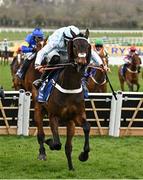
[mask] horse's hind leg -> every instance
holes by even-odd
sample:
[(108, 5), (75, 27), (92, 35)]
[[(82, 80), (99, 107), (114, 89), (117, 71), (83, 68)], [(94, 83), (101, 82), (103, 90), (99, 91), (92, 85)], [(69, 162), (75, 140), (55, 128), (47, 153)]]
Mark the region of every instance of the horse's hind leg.
[(84, 161), (88, 160), (88, 154), (90, 150), (89, 143), (89, 135), (90, 129), (90, 125), (84, 118), (84, 122), (82, 126), (83, 128), (85, 139), (84, 145), (84, 149), (83, 150), (85, 151), (81, 152), (81, 154), (79, 155), (79, 159), (80, 161)]
[(70, 170), (74, 170), (71, 156), (72, 150), (72, 139), (74, 135), (75, 131), (75, 125), (73, 121), (69, 121), (67, 125), (67, 137), (65, 147), (65, 152), (68, 162), (69, 171)]
[(39, 114), (40, 110), (40, 109), (35, 107), (35, 111), (34, 116), (36, 124), (36, 125), (38, 129), (37, 139), (40, 146), (39, 151), (38, 159), (41, 160), (46, 160), (46, 155), (44, 146), (45, 136), (43, 128), (43, 116), (40, 112)]
[(50, 146), (48, 147), (52, 150), (60, 150), (61, 149), (61, 145), (62, 145), (60, 141), (58, 130), (58, 118), (56, 117), (50, 117), (50, 125), (53, 136), (53, 139), (49, 139), (44, 142), (48, 145)]

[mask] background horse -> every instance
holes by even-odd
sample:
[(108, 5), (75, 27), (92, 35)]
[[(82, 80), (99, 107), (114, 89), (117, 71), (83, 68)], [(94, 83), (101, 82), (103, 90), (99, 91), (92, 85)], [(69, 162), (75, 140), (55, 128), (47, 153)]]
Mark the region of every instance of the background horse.
[[(65, 153), (67, 158), (69, 170), (74, 170), (71, 157), (72, 149), (72, 139), (74, 135), (75, 125), (82, 126), (84, 131), (85, 139), (83, 152), (79, 156), (79, 161), (85, 161), (88, 159), (89, 147), (89, 136), (90, 126), (86, 119), (84, 96), (82, 91), (81, 80), (84, 70), (85, 66), (89, 63), (91, 47), (86, 38), (89, 33), (90, 32), (86, 31), (86, 37), (78, 37), (72, 32), (74, 39), (68, 43), (68, 58), (71, 64), (66, 66), (66, 63), (64, 69), (60, 72), (57, 80), (53, 84), (53, 88), (52, 93), (49, 98), (48, 102), (42, 103), (35, 102), (35, 111), (34, 116), (38, 130), (37, 138), (40, 146), (38, 159), (42, 160), (46, 160), (46, 155), (44, 145), (45, 142), (49, 146), (51, 150), (61, 150), (61, 144), (58, 131), (58, 126), (60, 122), (66, 124), (67, 130), (67, 137), (65, 147)], [(45, 136), (43, 128), (43, 122), (44, 110), (48, 113), (49, 121), (51, 129), (53, 135), (53, 139), (45, 140)], [(36, 99), (37, 95), (37, 91), (34, 87), (34, 93), (33, 95)]]
[[(25, 58), (18, 58), (18, 56), (14, 58), (11, 64), (11, 71), (13, 82), (13, 83), (15, 90), (17, 90), (21, 89), (21, 88), (31, 92), (32, 90), (32, 85), (33, 81), (40, 77), (40, 73), (34, 69), (34, 65), (36, 57), (37, 52), (43, 47), (43, 43), (45, 46), (45, 40), (44, 43), (38, 42), (36, 45), (36, 50), (35, 55), (31, 61), (30, 59), (31, 63), (28, 68), (24, 78), (24, 80), (19, 79), (19, 78), (16, 74), (17, 70), (22, 66), (24, 59)], [(32, 55), (33, 57), (33, 54)]]
[[(87, 81), (87, 87), (90, 93), (91, 92), (98, 92), (102, 93), (103, 92), (107, 92), (107, 82), (106, 78), (105, 71), (103, 71), (103, 69), (99, 67), (93, 67), (89, 65), (90, 70), (89, 70), (91, 75), (89, 77)], [(103, 51), (101, 51), (99, 55), (101, 58), (103, 62), (104, 67), (105, 66), (108, 66), (108, 61), (106, 57), (105, 56)]]
[(20, 81), (18, 82), (15, 78), (17, 77), (15, 75), (18, 70), (22, 64), (24, 59), (25, 58), (23, 58), (21, 53), (17, 53), (17, 54), (13, 59), (11, 64), (10, 65), (11, 74), (12, 78), (13, 86), (12, 86), (15, 90), (19, 90), (21, 88), (19, 87), (21, 83)]
[(136, 85), (137, 86), (136, 91), (138, 91), (140, 87), (139, 82), (139, 77), (138, 79), (139, 74), (138, 70), (139, 70), (141, 63), (141, 58), (136, 54), (133, 55), (133, 56), (130, 64), (128, 64), (125, 74), (125, 78), (122, 74), (122, 71), (123, 65), (119, 67), (118, 71), (118, 75), (121, 87), (121, 90), (124, 91), (124, 82), (126, 82), (128, 86), (129, 90), (130, 91), (134, 91), (134, 85)]

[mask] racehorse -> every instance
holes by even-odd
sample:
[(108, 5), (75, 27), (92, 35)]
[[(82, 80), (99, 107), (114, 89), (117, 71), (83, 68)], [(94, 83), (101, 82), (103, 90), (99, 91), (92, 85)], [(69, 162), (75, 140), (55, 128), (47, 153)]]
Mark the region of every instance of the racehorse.
[(1, 64), (8, 65), (9, 63), (9, 53), (6, 49), (5, 51), (1, 51)]
[(121, 90), (124, 91), (124, 82), (126, 82), (128, 86), (129, 90), (130, 91), (134, 91), (134, 85), (136, 85), (137, 86), (136, 91), (138, 91), (140, 87), (139, 82), (139, 74), (138, 69), (140, 68), (141, 62), (141, 58), (136, 54), (134, 54), (132, 58), (131, 63), (128, 64), (127, 67), (125, 74), (125, 76), (122, 75), (122, 69), (123, 65), (119, 67), (118, 72), (119, 81), (120, 81)]
[[(58, 130), (58, 126), (60, 122), (64, 123), (67, 128), (67, 137), (65, 145), (65, 153), (67, 158), (69, 171), (74, 169), (71, 156), (72, 150), (72, 139), (74, 135), (75, 129), (75, 125), (82, 126), (84, 133), (85, 139), (83, 151), (79, 156), (79, 161), (86, 161), (88, 158), (88, 154), (90, 150), (89, 145), (89, 139), (90, 125), (86, 120), (85, 105), (83, 92), (81, 82), (81, 80), (85, 66), (90, 62), (91, 47), (87, 40), (87, 37), (89, 33), (87, 29), (84, 38), (81, 34), (78, 38), (71, 30), (72, 36), (73, 34), (74, 39), (69, 41), (67, 49), (68, 53), (68, 58), (69, 62), (59, 73), (58, 77), (56, 81), (53, 80), (53, 87), (52, 92), (47, 102), (40, 103), (35, 101), (35, 108), (34, 117), (37, 127), (38, 131), (37, 136), (38, 142), (40, 146), (39, 152), (38, 159), (42, 160), (46, 160), (46, 154), (44, 144), (45, 142), (51, 150), (61, 150), (61, 144), (59, 135)], [(49, 122), (53, 136), (52, 138), (45, 140), (45, 136), (43, 128), (43, 120), (44, 112), (48, 113)], [(33, 86), (34, 90), (33, 97), (36, 99), (38, 92)]]
[[(45, 46), (45, 41), (43, 42), (38, 42), (36, 45), (36, 50), (35, 55), (32, 54), (30, 55), (34, 57), (30, 60), (31, 62), (31, 63), (28, 68), (24, 78), (23, 80), (19, 79), (17, 75), (16, 74), (17, 70), (22, 66), (24, 59), (21, 58), (19, 63), (17, 56), (16, 59), (15, 57), (12, 63), (11, 64), (11, 73), (13, 78), (13, 82), (15, 90), (17, 90), (21, 89), (21, 88), (26, 90), (32, 92), (32, 85), (33, 81), (40, 77), (40, 73), (34, 69), (34, 65), (36, 57), (37, 52), (43, 47), (44, 44)], [(33, 73), (30, 72), (32, 71)]]
[[(107, 82), (106, 78), (105, 71), (103, 71), (103, 68), (99, 67), (95, 67), (91, 65), (89, 65), (88, 68), (89, 68), (88, 72), (90, 72), (90, 75), (87, 81), (87, 87), (90, 93), (91, 92), (98, 92), (102, 93), (103, 92), (107, 92)], [(106, 57), (105, 56), (103, 51), (101, 51), (99, 55), (101, 58), (103, 62), (104, 67), (105, 66), (108, 66), (108, 61)]]
[(20, 67), (22, 64), (24, 59), (23, 58), (21, 53), (18, 53), (13, 59), (10, 65), (11, 73), (12, 77), (13, 87), (15, 90), (19, 90), (21, 85), (21, 82), (16, 79), (17, 77), (15, 75), (17, 71)]

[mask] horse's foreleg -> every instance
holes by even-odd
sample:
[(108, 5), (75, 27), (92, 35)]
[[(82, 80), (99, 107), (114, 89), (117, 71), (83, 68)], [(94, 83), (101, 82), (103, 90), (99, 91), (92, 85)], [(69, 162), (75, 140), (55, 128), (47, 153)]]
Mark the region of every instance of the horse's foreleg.
[(89, 135), (90, 129), (90, 125), (84, 118), (84, 122), (82, 126), (83, 128), (85, 139), (84, 145), (84, 149), (83, 150), (85, 151), (81, 152), (81, 154), (79, 155), (79, 159), (80, 161), (84, 161), (88, 160), (88, 154), (90, 150), (89, 143)]
[(60, 141), (58, 130), (58, 118), (56, 117), (50, 117), (50, 125), (53, 136), (53, 139), (49, 139), (44, 142), (47, 144), (48, 144), (51, 150), (60, 150), (61, 149), (61, 145), (62, 145)]
[(133, 91), (133, 84), (128, 80), (126, 80), (127, 85), (129, 89), (129, 91)]
[(140, 86), (137, 82), (137, 90), (136, 91), (138, 92), (140, 88)]
[(41, 114), (39, 109), (35, 108), (34, 118), (35, 118), (36, 125), (38, 130), (37, 137), (38, 142), (40, 146), (39, 151), (38, 159), (41, 160), (46, 160), (46, 155), (44, 146), (45, 136), (43, 128), (43, 115)]
[(72, 150), (72, 139), (74, 135), (75, 131), (75, 125), (73, 121), (69, 121), (67, 127), (67, 137), (65, 147), (65, 152), (68, 162), (69, 171), (70, 170), (74, 170), (71, 156)]

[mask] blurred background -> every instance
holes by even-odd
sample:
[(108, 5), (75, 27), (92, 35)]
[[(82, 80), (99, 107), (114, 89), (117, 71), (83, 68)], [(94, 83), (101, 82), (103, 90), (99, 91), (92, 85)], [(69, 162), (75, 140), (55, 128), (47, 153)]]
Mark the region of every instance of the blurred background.
[(72, 24), (77, 25), (82, 28), (87, 27), (91, 29), (142, 29), (143, 27), (142, 16), (143, 18), (143, 0), (87, 0), (29, 0), (0, 0), (0, 26), (11, 27), (32, 27), (39, 26), (47, 28), (55, 28)]
[[(88, 28), (90, 32), (90, 41), (93, 46), (96, 39), (100, 38), (104, 41), (104, 46), (108, 51), (110, 57), (109, 62), (112, 71), (109, 75), (115, 89), (115, 90), (119, 90), (120, 86), (118, 82), (118, 78), (117, 73), (118, 65), (123, 64), (123, 57), (126, 51), (130, 46), (134, 45), (137, 47), (142, 60), (143, 62), (143, 23), (142, 19), (143, 15), (143, 0), (76, 0), (0, 0), (0, 84), (2, 84), (6, 90), (12, 90), (11, 83), (10, 67), (9, 65), (12, 61), (14, 56), (16, 56), (17, 51), (23, 42), (27, 34), (31, 33), (35, 27), (39, 27), (43, 29), (46, 38), (48, 36), (56, 29), (65, 26), (70, 25), (74, 25), (80, 28), (81, 31), (85, 31), (86, 28)], [(7, 42), (8, 58), (8, 65), (3, 63), (3, 57), (5, 42)], [(143, 73), (141, 70), (140, 77), (140, 81), (142, 85), (143, 82)], [(143, 87), (142, 86), (139, 91), (143, 91)]]

